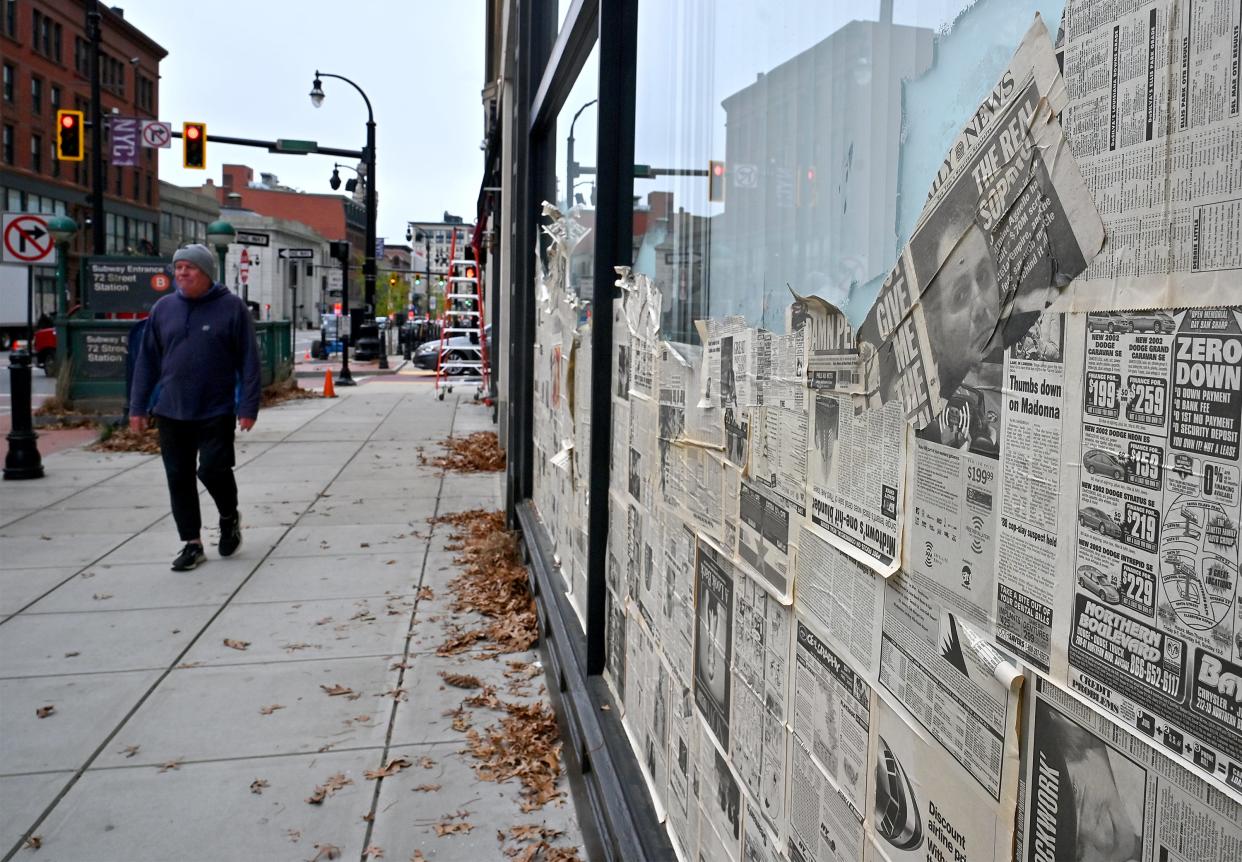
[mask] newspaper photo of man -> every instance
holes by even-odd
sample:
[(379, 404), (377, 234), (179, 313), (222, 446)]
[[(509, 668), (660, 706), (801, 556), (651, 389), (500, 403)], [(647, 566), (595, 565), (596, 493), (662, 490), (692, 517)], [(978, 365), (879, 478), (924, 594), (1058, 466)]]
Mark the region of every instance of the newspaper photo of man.
[(734, 337), (730, 335), (721, 338), (720, 366), (720, 406), (737, 408), (736, 374), (734, 366)]
[(630, 386), (629, 346), (625, 345), (619, 345), (616, 367), (617, 373), (614, 395), (619, 398), (628, 400), (628, 393)]
[(813, 438), (816, 458), (812, 461), (819, 473), (813, 477), (822, 484), (830, 484), (832, 478), (836, 445), (839, 435), (839, 425), (840, 403), (836, 397), (819, 395), (814, 400), (813, 425)]

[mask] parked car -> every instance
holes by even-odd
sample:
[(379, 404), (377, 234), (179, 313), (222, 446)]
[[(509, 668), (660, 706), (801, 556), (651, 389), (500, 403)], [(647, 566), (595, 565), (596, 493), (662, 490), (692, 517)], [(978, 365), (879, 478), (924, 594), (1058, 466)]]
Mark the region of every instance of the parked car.
[(1123, 316), (1129, 321), (1133, 331), (1147, 331), (1170, 334), (1174, 332), (1176, 325), (1174, 320), (1169, 314), (1158, 311), (1130, 313)]
[(1112, 453), (1101, 449), (1090, 449), (1083, 454), (1083, 466), (1090, 475), (1098, 473), (1119, 480), (1124, 479), (1125, 475), (1124, 467), (1120, 459)]
[(1132, 332), (1134, 328), (1129, 318), (1118, 314), (1105, 312), (1087, 314), (1087, 329), (1091, 331), (1124, 332)]
[[(445, 359), (463, 362), (478, 362), (481, 357), (478, 345), (469, 335), (458, 335), (445, 340)], [(431, 370), (436, 370), (441, 343), (440, 339), (432, 339), (422, 344), (414, 353), (413, 362), (416, 367)], [(485, 339), (489, 356), (492, 348), (491, 328), (489, 324), (485, 329)], [(450, 368), (449, 373), (477, 373), (475, 368), (460, 368), (454, 371)]]
[(1088, 529), (1092, 529), (1101, 534), (1116, 539), (1121, 539), (1123, 535), (1122, 528), (1106, 513), (1097, 507), (1087, 506), (1079, 511), (1078, 520), (1080, 525)]
[(1119, 589), (1111, 583), (1111, 578), (1092, 565), (1081, 565), (1077, 571), (1077, 579), (1080, 586), (1094, 594), (1102, 600), (1110, 604), (1118, 604), (1121, 598)]

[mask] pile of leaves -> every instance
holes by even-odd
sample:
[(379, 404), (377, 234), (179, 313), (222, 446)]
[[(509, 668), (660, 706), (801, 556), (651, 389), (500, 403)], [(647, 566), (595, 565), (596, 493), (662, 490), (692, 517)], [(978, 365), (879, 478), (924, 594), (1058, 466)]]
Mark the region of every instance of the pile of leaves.
[(550, 842), (561, 836), (564, 832), (539, 824), (523, 824), (512, 827), (506, 832), (497, 830), (498, 841), (503, 845), (508, 844), (502, 848), (505, 856), (518, 862), (582, 862), (577, 849), (572, 847), (555, 847)]
[(288, 401), (323, 397), (321, 393), (312, 389), (304, 389), (299, 386), (296, 379), (292, 376), (282, 381), (274, 383), (263, 389), (261, 394), (260, 407), (267, 408)]
[(116, 427), (106, 426), (100, 440), (88, 447), (91, 451), (114, 452), (131, 452), (157, 455), (160, 451), (158, 428), (150, 427), (136, 433), (127, 426)]
[(477, 777), (484, 781), (501, 782), (515, 777), (522, 783), (522, 811), (532, 811), (564, 795), (555, 787), (561, 771), (561, 742), (554, 712), (545, 702), (522, 704), (499, 701), (495, 704), (507, 713), (499, 723), (487, 727), (482, 733), (472, 728), (467, 731), (467, 750), (478, 762), (473, 767)]
[(88, 426), (98, 423), (102, 417), (96, 414), (86, 413), (75, 409), (70, 402), (57, 396), (49, 396), (32, 412), (33, 416), (39, 417), (43, 420), (38, 423), (37, 430), (49, 430), (75, 428)]
[(445, 455), (429, 458), (420, 453), (420, 463), (440, 467), (459, 472), (496, 472), (504, 469), (506, 464), (505, 452), (500, 448), (497, 435), (489, 430), (471, 434), (465, 437), (450, 437), (441, 441), (440, 445), (447, 451)]
[(506, 529), (503, 512), (476, 509), (432, 518), (431, 523), (450, 525), (453, 547), (458, 553), (455, 559), (464, 571), (448, 584), (453, 593), (451, 607), (454, 612), (475, 611), (491, 620), (487, 626), (457, 633), (437, 649), (439, 655), (453, 655), (468, 649), (477, 642), (484, 642), (485, 649), (494, 654), (520, 652), (530, 649), (538, 639), (537, 617), (526, 570), (521, 561), (516, 534)]

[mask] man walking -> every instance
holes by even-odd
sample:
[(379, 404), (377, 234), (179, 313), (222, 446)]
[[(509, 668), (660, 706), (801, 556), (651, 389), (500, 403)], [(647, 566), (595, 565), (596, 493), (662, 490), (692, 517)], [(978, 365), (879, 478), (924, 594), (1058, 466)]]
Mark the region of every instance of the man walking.
[(196, 473), (214, 500), (220, 515), (219, 553), (226, 558), (236, 551), (242, 540), (234, 467), (234, 424), (249, 432), (256, 420), (260, 397), (260, 370), (253, 319), (242, 299), (214, 281), (215, 258), (205, 245), (191, 244), (173, 254), (176, 292), (160, 299), (152, 308), (137, 357), (130, 400), (130, 428), (136, 432), (146, 428), (152, 415), (158, 417), (158, 430), (175, 523), (184, 547), (172, 563), (172, 571), (189, 571), (205, 561)]

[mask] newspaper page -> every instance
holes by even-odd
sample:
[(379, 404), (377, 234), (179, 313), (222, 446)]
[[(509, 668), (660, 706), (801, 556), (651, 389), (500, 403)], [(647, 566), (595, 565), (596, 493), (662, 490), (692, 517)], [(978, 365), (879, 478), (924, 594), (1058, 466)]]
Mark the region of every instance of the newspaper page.
[(789, 821), (788, 854), (791, 862), (855, 862), (864, 858), (864, 831), (862, 810), (850, 802), (843, 792), (818, 766), (801, 740), (794, 735), (789, 797)]
[(1011, 859), (1016, 809), (1015, 799), (996, 802), (939, 744), (925, 736), (914, 719), (877, 693), (876, 719), (873, 728), (873, 780), (867, 837), (872, 857), (897, 862), (950, 862), (1007, 862)]
[(811, 405), (811, 449), (807, 457), (810, 494), (810, 524), (817, 533), (850, 556), (886, 577), (898, 568), (903, 510), (905, 421), (899, 405), (890, 404), (879, 409), (855, 413), (848, 396), (816, 392)]
[(1242, 9), (1235, 3), (1206, 3), (1172, 0), (1102, 7), (1086, 0), (1068, 0), (1057, 45), (1070, 95), (1062, 117), (1067, 139), (1102, 216), (1108, 239), (1105, 249), (1071, 286), (1059, 308), (1087, 311), (1236, 303), (1238, 279), (1242, 265), (1242, 176), (1237, 169), (1237, 153), (1242, 140), (1239, 88), (1239, 48)]
[(792, 611), (773, 597), (755, 579), (739, 571), (735, 577), (733, 632), (733, 712), (730, 723), (732, 738), (731, 760), (750, 798), (749, 808), (757, 811), (778, 835), (783, 820), (788, 739), (786, 726)]
[(703, 377), (705, 367), (704, 350), (701, 346), (678, 343), (675, 347), (678, 357), (686, 364), (679, 372), (684, 375), (686, 396), (685, 426), (682, 438), (684, 442), (721, 450), (724, 448), (723, 413), (718, 401), (714, 399), (705, 400), (700, 396), (704, 386)]
[(675, 505), (684, 490), (677, 481), (682, 467), (676, 462), (680, 456), (675, 450), (677, 441), (684, 439), (686, 425), (687, 379), (688, 366), (673, 346), (661, 341), (659, 352), (660, 356), (658, 383), (658, 431), (656, 436), (658, 488), (660, 498), (665, 505)]
[(1078, 449), (1067, 457), (1063, 484), (1068, 488), (1065, 521), (1076, 532), (1062, 569), (1073, 573), (1067, 586), (1069, 687), (1174, 755), (1238, 799), (1242, 799), (1242, 608), (1239, 603), (1240, 439), (1242, 432), (1242, 306), (1068, 315), (1067, 338), (1076, 350), (1073, 401), (1078, 411)]
[(695, 587), (694, 582), (696, 539), (694, 531), (672, 511), (664, 510), (663, 544), (665, 583), (662, 613), (665, 623), (659, 634), (660, 645), (679, 685), (688, 685), (692, 679)]
[(787, 308), (787, 332), (802, 332), (805, 352), (806, 384), (811, 391), (847, 393), (861, 392), (860, 361), (853, 330), (845, 314), (831, 303), (816, 296), (800, 296), (795, 293), (793, 302)]
[(935, 593), (943, 605), (1025, 661), (1047, 671), (1050, 661), (1061, 492), (1058, 476), (1063, 444), (1064, 382), (1062, 315), (1044, 314), (1010, 349), (994, 352), (968, 373), (934, 421), (916, 434), (910, 448), (907, 479), (910, 517), (906, 531), (905, 566), (923, 590)]
[(869, 728), (874, 709), (873, 689), (849, 664), (799, 619), (796, 623), (796, 645), (794, 675), (794, 708), (792, 718), (793, 733), (824, 773), (843, 794), (847, 802), (857, 813), (860, 821), (865, 810), (868, 769)]
[(741, 862), (783, 862), (784, 858), (780, 851), (779, 841), (765, 826), (763, 821), (748, 804), (743, 829)]
[(604, 670), (604, 677), (611, 689), (616, 703), (624, 710), (625, 679), (626, 673), (626, 604), (610, 591), (606, 591), (605, 606), (606, 625), (605, 632), (606, 662)]
[(1066, 859), (1111, 859), (1150, 862), (1189, 862), (1242, 859), (1242, 805), (1185, 770), (1181, 765), (1089, 708), (1043, 678), (1032, 677), (1027, 709), (1027, 740), (1024, 803), (1015, 858), (1024, 862), (1055, 862)]
[(748, 473), (750, 479), (781, 498), (799, 521), (806, 515), (809, 416), (805, 408), (793, 409), (772, 406), (757, 408), (752, 411), (751, 446)]
[(897, 401), (917, 430), (926, 426), (944, 409), (945, 401), (988, 353), (1010, 346), (1028, 331), (1035, 318), (1087, 264), (1102, 245), (1104, 234), (1098, 213), (1065, 141), (1058, 117), (1068, 99), (1046, 28), (1037, 15), (1007, 69), (949, 150), (911, 237), (857, 334), (865, 378), (865, 404)]
[(946, 606), (929, 580), (903, 570), (886, 582), (879, 682), (946, 751), (994, 802), (1015, 798), (1017, 779), (1019, 698), (1022, 679), (1020, 672), (990, 644), (984, 633)]
[(687, 445), (679, 448), (680, 462), (684, 471), (682, 485), (684, 492), (680, 502), (679, 516), (697, 531), (721, 545), (725, 544), (724, 487), (726, 469), (722, 457), (713, 451), (699, 446)]
[(638, 760), (659, 819), (665, 819), (664, 801), (668, 779), (668, 741), (670, 674), (664, 666), (650, 630), (639, 614), (630, 613), (627, 619), (626, 646), (626, 667), (623, 725), (634, 751), (639, 755)]
[(654, 505), (657, 490), (654, 486), (659, 472), (655, 469), (658, 405), (653, 401), (633, 391), (629, 403), (629, 415), (628, 490), (631, 497), (649, 509)]
[(691, 688), (687, 686), (677, 686), (670, 704), (669, 775), (669, 790), (666, 802), (667, 828), (679, 858), (693, 860), (697, 843), (700, 782), (698, 775), (698, 746), (701, 733)]
[(695, 647), (693, 672), (695, 703), (704, 722), (721, 750), (729, 751), (729, 718), (731, 713), (733, 640), (734, 570), (729, 557), (701, 538), (697, 543), (695, 571)]
[(798, 518), (784, 499), (769, 491), (762, 485), (741, 478), (739, 487), (738, 554), (743, 563), (759, 576), (767, 588), (783, 603), (792, 603), (793, 583), (791, 562)]
[(698, 765), (699, 793), (699, 850), (697, 858), (704, 860), (734, 860), (740, 852), (742, 811), (744, 802), (740, 785), (732, 770), (727, 757), (713, 744), (712, 733), (703, 722), (699, 722)]
[(796, 559), (797, 610), (808, 627), (831, 646), (836, 653), (852, 660), (855, 666), (863, 670), (864, 676), (873, 685), (878, 679), (884, 580), (870, 569), (840, 551), (803, 524), (801, 530)]

